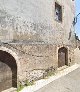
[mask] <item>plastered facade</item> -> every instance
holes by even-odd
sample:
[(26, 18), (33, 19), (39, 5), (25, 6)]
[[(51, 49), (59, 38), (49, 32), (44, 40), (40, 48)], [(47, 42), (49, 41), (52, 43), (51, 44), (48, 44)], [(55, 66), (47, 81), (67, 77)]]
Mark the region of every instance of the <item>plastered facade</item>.
[[(17, 82), (21, 82), (27, 79), (31, 80), (32, 79), (38, 79), (38, 76), (41, 77), (47, 68), (52, 67), (55, 69), (57, 69), (58, 65), (58, 52), (59, 48), (63, 47), (67, 48), (68, 52), (68, 66), (73, 65), (71, 64), (75, 63), (74, 58), (74, 50), (76, 46), (75, 43), (75, 31), (72, 23), (73, 23), (74, 18), (75, 14), (75, 1), (69, 0), (27, 0), (11, 0), (3, 1), (5, 0), (0, 0), (0, 39), (1, 43), (0, 50), (4, 50), (9, 53), (15, 58), (17, 66)], [(55, 20), (55, 2), (62, 6), (62, 22), (59, 22)], [(70, 60), (71, 58), (71, 62)]]

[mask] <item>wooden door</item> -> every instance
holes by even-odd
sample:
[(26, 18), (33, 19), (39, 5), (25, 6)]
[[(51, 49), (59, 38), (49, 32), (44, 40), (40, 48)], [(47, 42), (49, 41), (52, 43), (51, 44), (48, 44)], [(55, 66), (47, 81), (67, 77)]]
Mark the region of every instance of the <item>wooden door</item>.
[(67, 49), (63, 47), (64, 48), (60, 48), (58, 52), (58, 67), (63, 67), (61, 66), (67, 65)]
[(0, 92), (11, 87), (12, 87), (12, 72), (10, 67), (6, 64), (0, 61)]

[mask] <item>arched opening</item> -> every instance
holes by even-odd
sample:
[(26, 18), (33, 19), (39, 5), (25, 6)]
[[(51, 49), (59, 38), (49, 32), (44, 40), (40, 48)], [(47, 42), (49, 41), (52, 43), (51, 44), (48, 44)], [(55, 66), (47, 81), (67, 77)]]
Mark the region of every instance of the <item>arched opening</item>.
[(59, 49), (58, 52), (58, 67), (61, 67), (65, 65), (68, 65), (68, 52), (66, 48), (64, 47), (63, 47)]
[(13, 87), (17, 88), (17, 68), (16, 61), (12, 55), (5, 51), (0, 50), (0, 92), (9, 88)]

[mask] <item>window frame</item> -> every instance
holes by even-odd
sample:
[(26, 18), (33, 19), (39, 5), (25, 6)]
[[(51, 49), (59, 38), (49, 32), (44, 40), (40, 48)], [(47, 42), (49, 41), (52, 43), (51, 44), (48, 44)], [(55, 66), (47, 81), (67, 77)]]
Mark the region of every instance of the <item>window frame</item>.
[[(54, 8), (55, 12), (55, 16), (53, 17), (55, 17), (55, 21), (62, 23), (63, 19), (63, 13), (62, 12), (63, 8), (62, 10), (62, 5), (58, 4), (60, 3), (55, 2), (55, 10)], [(60, 9), (59, 10), (59, 14), (60, 13), (58, 17), (60, 16), (60, 20), (59, 17), (57, 20), (56, 18), (57, 14), (56, 16), (56, 8)]]

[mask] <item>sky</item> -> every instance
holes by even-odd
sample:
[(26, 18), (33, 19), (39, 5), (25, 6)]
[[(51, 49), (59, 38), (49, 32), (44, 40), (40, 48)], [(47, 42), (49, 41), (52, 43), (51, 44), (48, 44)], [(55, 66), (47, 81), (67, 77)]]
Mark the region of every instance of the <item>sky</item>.
[[(79, 38), (80, 40), (80, 16), (79, 14), (77, 23), (75, 27), (75, 31), (77, 35)], [(80, 0), (76, 0), (76, 16), (79, 12), (80, 14)]]

